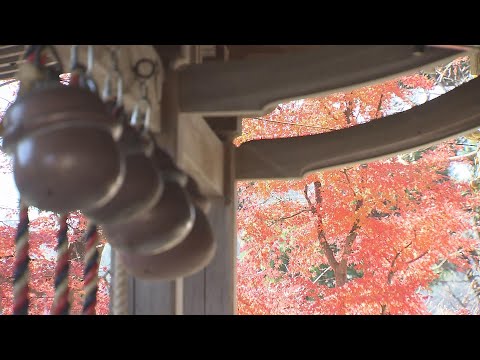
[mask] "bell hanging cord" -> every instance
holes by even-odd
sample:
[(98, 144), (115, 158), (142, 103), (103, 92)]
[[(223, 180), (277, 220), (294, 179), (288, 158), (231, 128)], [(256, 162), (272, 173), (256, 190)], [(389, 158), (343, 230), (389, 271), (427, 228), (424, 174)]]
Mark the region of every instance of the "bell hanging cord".
[[(118, 61), (118, 52), (121, 50), (117, 49), (111, 49), (110, 52), (112, 66), (106, 77), (104, 82), (104, 86), (102, 94), (102, 99), (109, 107), (112, 107), (112, 112), (113, 116), (117, 118), (121, 117), (123, 110), (123, 78), (119, 68)], [(116, 79), (116, 94), (113, 93), (114, 79)]]
[(86, 245), (86, 249), (84, 273), (84, 293), (85, 291), (83, 309), (83, 315), (96, 315), (95, 309), (97, 300), (98, 282), (98, 269), (99, 265), (98, 263), (99, 257), (97, 248), (98, 242), (98, 233), (96, 224), (92, 222), (88, 225), (85, 237)]
[(130, 124), (142, 132), (146, 132), (150, 129), (151, 107), (150, 102), (148, 98), (148, 87), (147, 82), (143, 80), (140, 84), (140, 88), (141, 96), (139, 100), (136, 104), (132, 113), (131, 120)]
[(28, 206), (20, 199), (20, 217), (15, 238), (15, 258), (14, 269), (13, 296), (14, 294), (13, 311), (13, 315), (28, 315), (29, 299), (29, 246), (28, 242), (29, 236), (29, 227)]
[(114, 261), (112, 295), (112, 300), (113, 304), (112, 309), (113, 311), (113, 315), (128, 315), (128, 274), (126, 269), (122, 263), (118, 251), (115, 251), (114, 254), (115, 258)]
[(59, 223), (60, 227), (57, 236), (57, 262), (55, 272), (55, 291), (54, 300), (51, 312), (52, 315), (68, 315), (70, 310), (68, 278), (69, 270), (69, 258), (68, 239), (67, 235), (68, 229), (67, 223), (68, 215), (59, 215)]
[(148, 58), (142, 58), (136, 62), (132, 69), (135, 76), (140, 85), (140, 98), (136, 104), (132, 113), (130, 124), (144, 133), (150, 129), (151, 113), (152, 110), (148, 95), (148, 81), (154, 77), (158, 71), (158, 63)]
[(79, 57), (78, 52), (79, 45), (72, 45), (71, 49), (70, 58), (70, 68), (71, 76), (69, 85), (77, 87), (85, 88), (89, 89), (92, 93), (97, 93), (97, 86), (92, 76), (94, 61), (94, 51), (92, 45), (88, 45), (87, 50), (87, 65), (85, 65), (79, 61)]

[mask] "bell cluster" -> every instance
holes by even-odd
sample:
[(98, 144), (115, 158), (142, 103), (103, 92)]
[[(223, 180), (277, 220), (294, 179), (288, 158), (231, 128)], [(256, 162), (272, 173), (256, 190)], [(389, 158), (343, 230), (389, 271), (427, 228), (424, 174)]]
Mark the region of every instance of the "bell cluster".
[[(7, 110), (4, 120), (4, 149), (13, 159), (14, 178), (23, 202), (31, 206), (63, 214), (79, 210), (102, 229), (107, 240), (119, 255), (119, 259), (130, 273), (140, 278), (171, 279), (189, 275), (205, 267), (212, 258), (216, 247), (211, 228), (205, 213), (209, 201), (202, 197), (194, 180), (175, 166), (175, 162), (156, 142), (150, 130), (150, 106), (143, 90), (131, 115), (123, 108), (122, 75), (119, 70), (117, 57), (112, 54), (112, 68), (105, 81), (101, 96), (92, 72), (94, 64), (93, 50), (90, 46), (87, 64), (80, 63), (77, 54), (78, 46), (72, 46), (69, 84), (61, 83), (59, 76), (63, 69), (53, 46), (33, 45), (25, 51), (25, 60), (19, 67), (17, 76), (20, 81), (20, 89), (16, 100)], [(52, 67), (52, 57), (57, 65)]]

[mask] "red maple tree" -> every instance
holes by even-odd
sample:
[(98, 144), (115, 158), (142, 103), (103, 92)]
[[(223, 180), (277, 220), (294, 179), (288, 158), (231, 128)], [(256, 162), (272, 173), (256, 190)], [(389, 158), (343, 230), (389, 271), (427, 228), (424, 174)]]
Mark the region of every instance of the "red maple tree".
[[(448, 262), (461, 269), (469, 269), (468, 255), (477, 246), (477, 240), (467, 232), (473, 228), (473, 209), (478, 208), (478, 196), (467, 183), (454, 181), (448, 174), (449, 159), (460, 148), (453, 140), (410, 154), (336, 170), (316, 172), (297, 180), (242, 181), (238, 183), (238, 202), (237, 229), (243, 243), (237, 269), (237, 300), (238, 314), (427, 314), (424, 289), (438, 276), (439, 264)], [(302, 100), (279, 105), (272, 113), (263, 117), (243, 120), (243, 134), (235, 141), (237, 145), (253, 139), (300, 136), (327, 132), (380, 118), (399, 109), (399, 105), (414, 106), (412, 95), (420, 89), (429, 90), (435, 83), (426, 76), (418, 74), (326, 97)]]

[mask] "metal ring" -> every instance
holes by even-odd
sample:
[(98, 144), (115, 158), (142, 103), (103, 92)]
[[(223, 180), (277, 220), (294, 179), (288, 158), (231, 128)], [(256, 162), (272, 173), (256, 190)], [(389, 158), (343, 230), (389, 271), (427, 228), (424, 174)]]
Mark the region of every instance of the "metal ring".
[[(146, 58), (141, 58), (143, 59), (138, 60), (133, 68), (133, 71), (137, 77), (144, 79), (148, 79), (152, 77), (156, 71), (157, 63), (150, 59)], [(140, 67), (144, 64), (146, 64), (150, 65), (151, 69), (147, 74), (142, 74), (140, 71)]]

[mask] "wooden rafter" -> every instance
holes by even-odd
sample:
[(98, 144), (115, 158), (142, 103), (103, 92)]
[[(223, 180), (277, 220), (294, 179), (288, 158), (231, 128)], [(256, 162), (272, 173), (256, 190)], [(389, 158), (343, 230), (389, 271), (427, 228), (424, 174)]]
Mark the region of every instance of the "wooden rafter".
[(480, 79), (476, 78), (431, 101), (400, 113), (349, 128), (316, 135), (290, 138), (252, 141), (242, 144), (236, 151), (236, 179), (291, 178), (300, 177), (311, 171), (345, 166), (350, 164), (366, 162), (404, 152), (426, 147), (444, 140), (470, 132), (480, 126)]
[(249, 116), (263, 114), (271, 110), (280, 102), (308, 97), (319, 96), (382, 82), (399, 76), (413, 73), (418, 70), (446, 63), (463, 54), (468, 54), (459, 50), (428, 47), (419, 55), (414, 50), (414, 45), (355, 45), (343, 46), (328, 45), (311, 48), (312, 50), (289, 52), (278, 55), (241, 60), (234, 60), (223, 63), (215, 62), (185, 66), (179, 70), (179, 104), (181, 112), (199, 114), (205, 116)]

